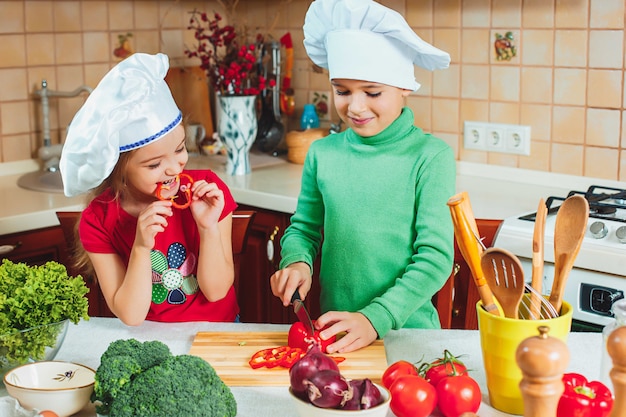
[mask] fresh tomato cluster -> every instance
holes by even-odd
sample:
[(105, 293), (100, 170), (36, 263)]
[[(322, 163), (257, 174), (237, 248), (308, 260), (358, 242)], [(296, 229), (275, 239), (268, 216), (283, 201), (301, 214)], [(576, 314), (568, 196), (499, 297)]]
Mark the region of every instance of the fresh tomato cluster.
[(557, 417), (607, 417), (610, 415), (614, 401), (610, 390), (602, 382), (596, 381), (589, 381), (582, 375), (575, 373), (567, 373), (563, 375), (564, 391), (559, 401), (557, 411)]
[(466, 366), (448, 351), (444, 350), (444, 356), (433, 361), (423, 363), (418, 367), (412, 363), (403, 360), (396, 362), (388, 367), (382, 377), (382, 384), (391, 391), (391, 409), (397, 417), (428, 417), (436, 407), (446, 417), (457, 417), (466, 412), (476, 413), (481, 404), (481, 391), (476, 381), (468, 375)]

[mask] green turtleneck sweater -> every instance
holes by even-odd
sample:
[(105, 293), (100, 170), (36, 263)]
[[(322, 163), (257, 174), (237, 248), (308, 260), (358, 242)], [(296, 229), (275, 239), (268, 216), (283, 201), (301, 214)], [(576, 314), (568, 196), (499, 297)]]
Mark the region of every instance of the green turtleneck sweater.
[(409, 328), (440, 328), (438, 314), (431, 301), (432, 296), (440, 289), (450, 275), (453, 258), (453, 227), (447, 201), (455, 192), (456, 171), (453, 151), (447, 144), (414, 126), (414, 116), (410, 109), (404, 108), (400, 116), (385, 130), (373, 137), (360, 137), (351, 129), (313, 142), (307, 154), (303, 169), (302, 185), (296, 211), (281, 241), (281, 268), (300, 260), (312, 266), (322, 241), (320, 278), (321, 292), (321, 311), (341, 311), (360, 312), (368, 318), (381, 338), (391, 329)]

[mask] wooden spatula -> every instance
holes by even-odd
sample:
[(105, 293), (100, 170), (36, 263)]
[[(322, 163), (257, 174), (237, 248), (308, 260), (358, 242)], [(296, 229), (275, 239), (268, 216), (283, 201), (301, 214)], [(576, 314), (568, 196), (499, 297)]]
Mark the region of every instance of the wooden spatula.
[(543, 198), (540, 200), (535, 219), (534, 232), (532, 245), (532, 271), (531, 286), (537, 291), (531, 293), (530, 312), (529, 317), (532, 319), (540, 319), (541, 296), (544, 264), (544, 246), (545, 224), (547, 213), (547, 207)]
[(481, 258), (481, 264), (487, 283), (493, 294), (498, 301), (506, 318), (518, 318), (520, 302), (524, 293), (525, 286), (522, 266), (520, 260), (513, 254), (505, 249), (492, 247), (484, 251)]

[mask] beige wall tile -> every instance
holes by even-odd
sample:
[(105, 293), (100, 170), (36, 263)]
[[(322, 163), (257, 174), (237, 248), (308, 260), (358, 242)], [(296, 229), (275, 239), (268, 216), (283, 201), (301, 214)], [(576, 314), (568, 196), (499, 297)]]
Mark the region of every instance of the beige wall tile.
[(82, 17), (82, 31), (92, 31), (107, 30), (109, 20), (107, 19), (108, 13), (107, 1), (90, 1), (82, 3), (81, 7)]
[(26, 73), (19, 69), (0, 69), (0, 103), (5, 101), (24, 100), (28, 99), (28, 91)]
[(554, 65), (564, 67), (587, 67), (587, 56), (588, 34), (587, 30), (555, 30)]
[(431, 27), (433, 20), (433, 7), (432, 0), (414, 0), (406, 3), (406, 13), (405, 18), (411, 27)]
[(83, 61), (83, 54), (82, 37), (72, 33), (67, 33), (63, 34), (59, 34), (55, 35), (55, 56), (57, 65), (79, 63)]
[(552, 121), (551, 106), (545, 105), (521, 104), (520, 124), (531, 126), (531, 144), (538, 140), (541, 141), (549, 141), (551, 138), (551, 131)]
[(553, 28), (554, 22), (554, 1), (538, 0), (523, 0), (522, 21), (523, 28)]
[(461, 0), (435, 0), (433, 10), (433, 23), (434, 27), (459, 27), (461, 20), (461, 7), (460, 9)]
[(452, 149), (456, 158), (458, 158), (459, 152), (459, 135), (442, 132), (433, 132), (433, 135), (437, 137), (442, 140), (449, 145)]
[(98, 63), (94, 64), (84, 64), (84, 84), (93, 88), (95, 88), (100, 81), (109, 70), (111, 66), (107, 63)]
[(463, 130), (463, 125), (464, 121), (489, 121), (489, 106), (487, 101), (476, 100), (472, 100), (462, 99), (460, 107), (459, 130), (461, 133)]
[(433, 43), (436, 47), (441, 49), (449, 53), (451, 58), (451, 62), (459, 62), (461, 54), (460, 53), (460, 38), (461, 38), (459, 29), (435, 29), (433, 32)]
[(496, 66), (491, 68), (490, 81), (490, 99), (497, 101), (519, 101), (520, 97), (520, 68), (512, 66)]
[[(144, 30), (133, 32), (133, 36), (131, 42), (136, 52), (141, 52), (153, 54), (162, 51), (161, 46), (161, 33), (157, 30)], [(115, 40), (111, 40), (111, 45), (115, 45), (118, 44), (117, 39), (117, 35), (114, 35)], [(182, 50), (180, 53), (184, 53)]]
[(0, 34), (0, 58), (0, 68), (17, 67), (23, 67), (26, 63), (26, 36), (22, 34)]
[(18, 161), (31, 158), (34, 156), (29, 152), (30, 148), (23, 145), (30, 143), (30, 134), (21, 134), (19, 135), (9, 135), (2, 138), (1, 147), (2, 145), (2, 157), (4, 162)]
[(583, 175), (594, 178), (598, 178), (614, 180), (618, 177), (619, 163), (619, 156), (616, 151), (605, 148), (598, 148), (589, 146), (585, 148), (584, 159), (584, 168)]
[(0, 33), (10, 33), (23, 32), (25, 28), (24, 21), (25, 23), (23, 1), (0, 1), (0, 15), (2, 20), (0, 26)]
[(559, 143), (582, 144), (584, 143), (584, 139), (586, 116), (584, 107), (568, 107), (554, 106), (552, 114), (552, 141)]
[(553, 66), (554, 50), (554, 32), (546, 30), (524, 30), (523, 37), (523, 48), (517, 53), (521, 53), (522, 64), (526, 65), (549, 66)]
[(491, 102), (489, 109), (489, 121), (498, 123), (517, 124), (519, 123), (520, 106), (518, 102), (507, 103)]
[(620, 108), (622, 100), (622, 81), (623, 75), (622, 71), (612, 70), (598, 70), (590, 69), (588, 72), (587, 106), (599, 107)]
[(107, 32), (83, 32), (83, 50), (84, 62), (89, 63), (107, 61), (111, 53), (112, 49), (109, 43)]
[[(520, 52), (521, 45), (520, 44), (520, 34), (518, 30), (510, 30), (506, 28), (502, 29), (491, 30), (490, 49), (490, 61), (492, 64), (509, 65), (519, 65), (521, 59)], [(499, 60), (495, 50), (495, 42), (498, 36), (504, 37), (508, 31), (512, 32), (513, 38), (510, 42), (513, 47), (515, 47), (516, 55), (509, 60)]]
[(24, 1), (25, 19), (25, 23), (26, 31), (31, 32), (50, 32), (54, 30), (52, 1)]
[(583, 166), (584, 150), (583, 146), (577, 145), (556, 143), (552, 145), (551, 156), (551, 171), (553, 172), (572, 175), (583, 175)]
[(81, 30), (81, 14), (80, 16), (81, 3), (76, 1), (53, 1), (54, 30), (58, 32), (77, 32)]
[(553, 91), (552, 81), (553, 77), (553, 68), (523, 67), (521, 71), (521, 100), (525, 103), (551, 103), (552, 99)]
[(550, 152), (551, 146), (550, 142), (544, 142), (534, 140), (536, 141), (531, 141), (531, 156), (519, 156), (518, 163), (519, 168), (521, 168), (542, 171), (549, 171), (550, 165)]
[(416, 80), (421, 86), (415, 94), (422, 96), (427, 95), (432, 95), (433, 77), (433, 72), (428, 70), (423, 69), (416, 66), (414, 71)]
[(108, 10), (108, 21), (110, 26), (110, 30), (125, 32), (132, 28), (133, 28), (134, 12), (133, 2), (121, 1), (107, 2)]
[(462, 5), (463, 8), (462, 13), (462, 23), (465, 28), (489, 28), (490, 26), (491, 17), (490, 0), (463, 0)]
[(464, 64), (485, 64), (489, 63), (492, 52), (492, 44), (490, 41), (490, 32), (486, 29), (465, 29), (462, 31), (461, 42), (461, 59)]
[(407, 98), (406, 102), (406, 106), (412, 109), (414, 116), (415, 124), (422, 129), (427, 132), (432, 131), (432, 125), (431, 121), (432, 117), (431, 107), (432, 107), (430, 98), (422, 97), (412, 95)]
[(449, 132), (457, 132), (458, 130), (456, 120), (458, 120), (459, 110), (458, 100), (432, 98), (432, 131)]
[[(286, 13), (287, 17), (287, 27), (290, 31), (293, 38), (293, 32), (299, 31), (300, 33), (303, 25), (305, 16), (310, 4), (311, 3), (307, 1), (302, 0), (298, 1), (295, 1), (289, 4), (288, 5)], [(409, 8), (407, 3), (407, 13), (404, 17), (408, 20), (408, 12)]]
[(460, 75), (459, 73), (460, 69), (458, 65), (454, 64), (445, 70), (441, 71), (435, 71), (433, 74), (433, 95), (440, 97), (452, 97), (456, 98), (459, 96), (460, 84)]
[(478, 65), (463, 65), (461, 76), (461, 97), (464, 99), (483, 99), (485, 100), (489, 98), (490, 85), (489, 78), (489, 67)]
[(611, 30), (590, 30), (589, 47), (589, 66), (595, 68), (622, 68), (623, 58), (624, 32)]
[(489, 162), (487, 152), (481, 151), (472, 150), (470, 149), (460, 148), (459, 153), (459, 158), (464, 161), (475, 163), (486, 164)]
[(621, 113), (617, 110), (599, 109), (589, 108), (587, 111), (586, 134), (585, 144), (593, 146), (618, 147), (620, 140), (620, 123)]
[(589, 5), (589, 0), (578, 0), (574, 1), (568, 0), (556, 0), (555, 15), (555, 24), (557, 28), (565, 28), (569, 29), (582, 28), (588, 28), (588, 19), (589, 15), (588, 11)]
[(625, 11), (624, 9), (625, 5), (623, 0), (591, 0), (590, 7), (590, 28), (607, 28), (624, 29), (624, 15)]
[(521, 4), (519, 0), (492, 0), (492, 19), (491, 23), (493, 27), (496, 27), (508, 29), (517, 28), (521, 27)]
[(182, 51), (184, 50), (183, 35), (183, 31), (178, 29), (174, 30), (161, 30), (161, 46), (160, 51), (170, 56), (175, 57), (182, 56)]
[(488, 152), (488, 163), (495, 165), (513, 167), (518, 167), (518, 155)]
[(26, 35), (26, 41), (27, 65), (54, 65), (55, 61), (54, 52), (54, 38), (49, 34), (40, 34), (35, 33)]
[(578, 69), (556, 68), (554, 76), (554, 104), (584, 105), (586, 102), (586, 92), (587, 88), (586, 79), (586, 71), (582, 69)]
[(626, 181), (626, 151), (622, 150), (619, 154), (619, 173), (618, 180), (621, 181)]
[(181, 8), (179, 4), (175, 4), (177, 3), (169, 1), (167, 2), (158, 2), (159, 10), (159, 24), (161, 28), (166, 29), (179, 29), (187, 25), (187, 18), (183, 16), (187, 12)]
[(17, 101), (15, 102), (5, 102), (0, 105), (0, 123), (2, 135), (7, 135), (27, 133), (30, 131), (30, 115), (28, 111), (28, 101)]
[(135, 29), (153, 29), (158, 28), (159, 19), (159, 15), (158, 2), (148, 1), (135, 1), (134, 11), (135, 17)]

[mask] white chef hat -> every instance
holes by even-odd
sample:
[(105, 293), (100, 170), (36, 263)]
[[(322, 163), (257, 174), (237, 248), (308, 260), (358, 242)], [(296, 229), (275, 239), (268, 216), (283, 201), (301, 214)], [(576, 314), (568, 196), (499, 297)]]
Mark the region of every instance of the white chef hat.
[(176, 127), (182, 121), (182, 115), (173, 98), (169, 88), (164, 79), (169, 67), (168, 57), (163, 54), (152, 55), (140, 53), (135, 53), (118, 64), (105, 75), (74, 117), (69, 127), (63, 148), (60, 163), (65, 195), (72, 196), (83, 193), (100, 185), (112, 172), (118, 160), (120, 153), (142, 147), (159, 139)]
[(450, 55), (422, 40), (411, 28), (400, 14), (372, 0), (315, 0), (311, 5), (305, 17), (304, 32), (304, 45), (309, 56), (316, 65), (329, 69), (330, 79), (342, 78), (377, 82), (415, 91), (421, 86), (414, 79), (414, 64), (429, 70), (448, 68), (450, 61)]

